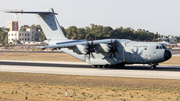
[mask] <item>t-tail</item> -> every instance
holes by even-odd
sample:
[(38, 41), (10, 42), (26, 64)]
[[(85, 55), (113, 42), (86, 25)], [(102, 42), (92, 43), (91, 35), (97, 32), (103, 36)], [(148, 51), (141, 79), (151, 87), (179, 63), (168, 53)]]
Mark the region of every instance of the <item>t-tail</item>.
[(7, 13), (20, 13), (24, 14), (22, 13), (32, 14), (36, 14), (39, 22), (43, 30), (45, 35), (48, 40), (58, 39), (63, 40), (68, 40), (65, 36), (56, 17), (55, 15), (58, 14), (53, 12), (55, 11), (51, 8), (43, 11), (4, 11)]

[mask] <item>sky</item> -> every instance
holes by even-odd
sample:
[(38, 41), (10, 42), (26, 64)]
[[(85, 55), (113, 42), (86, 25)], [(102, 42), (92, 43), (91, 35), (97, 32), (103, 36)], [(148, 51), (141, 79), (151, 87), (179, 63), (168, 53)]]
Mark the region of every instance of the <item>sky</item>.
[[(7, 21), (11, 21), (15, 20), (15, 14), (2, 13), (2, 10), (11, 10), (36, 11), (44, 10), (49, 8), (53, 8), (56, 13), (58, 13), (57, 18), (61, 26), (67, 28), (71, 26), (83, 27), (90, 26), (90, 24), (94, 24), (113, 27), (113, 29), (121, 27), (121, 26), (125, 28), (130, 27), (136, 30), (140, 28), (141, 29), (149, 30), (151, 32), (155, 33), (157, 32), (162, 35), (169, 35), (180, 36), (180, 0), (1, 0), (0, 7), (0, 27), (7, 27)], [(39, 24), (37, 20), (35, 15), (25, 14), (18, 14), (19, 27), (25, 25)]]

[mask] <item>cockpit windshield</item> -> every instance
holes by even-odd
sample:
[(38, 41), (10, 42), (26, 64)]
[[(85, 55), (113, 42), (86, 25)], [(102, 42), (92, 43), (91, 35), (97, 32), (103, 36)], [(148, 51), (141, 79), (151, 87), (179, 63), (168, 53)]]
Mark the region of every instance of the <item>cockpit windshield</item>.
[(161, 46), (156, 46), (156, 49), (163, 49), (167, 50), (166, 46), (162, 44)]

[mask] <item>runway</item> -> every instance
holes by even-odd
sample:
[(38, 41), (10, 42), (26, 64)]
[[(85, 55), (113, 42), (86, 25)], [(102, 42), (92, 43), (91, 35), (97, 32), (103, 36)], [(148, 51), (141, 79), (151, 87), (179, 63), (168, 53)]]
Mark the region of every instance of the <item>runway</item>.
[(35, 73), (39, 73), (58, 74), (77, 75), (97, 76), (105, 76), (122, 77), (126, 77), (145, 78), (153, 78), (172, 79), (180, 79), (180, 66), (169, 66), (163, 65), (157, 66), (157, 69), (153, 70), (149, 68), (151, 67), (140, 65), (126, 65), (126, 67), (124, 68), (104, 68), (106, 69), (100, 68), (93, 68), (89, 65), (87, 63), (69, 62), (56, 62), (38, 61), (28, 61), (10, 60), (0, 60), (0, 71), (13, 72), (20, 72)]

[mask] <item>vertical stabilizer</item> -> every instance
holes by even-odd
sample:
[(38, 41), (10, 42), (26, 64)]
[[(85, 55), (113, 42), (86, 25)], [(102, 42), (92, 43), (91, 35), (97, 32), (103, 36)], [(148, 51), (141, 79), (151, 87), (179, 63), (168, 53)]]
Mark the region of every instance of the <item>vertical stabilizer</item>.
[(25, 13), (32, 14), (36, 14), (39, 22), (42, 28), (47, 39), (61, 39), (65, 40), (67, 39), (64, 34), (61, 28), (60, 27), (60, 23), (59, 25), (58, 21), (55, 16), (56, 12), (55, 14), (54, 11), (51, 7), (50, 9), (48, 9), (44, 11), (26, 11), (20, 10), (22, 11), (4, 11), (7, 13), (21, 13), (21, 14)]
[(54, 11), (51, 7), (51, 9), (46, 10), (53, 13), (47, 14), (41, 14), (41, 13), (37, 15), (38, 20), (45, 34), (47, 39), (67, 39), (64, 34), (61, 28), (60, 29), (60, 24), (59, 24), (57, 19), (54, 13)]

